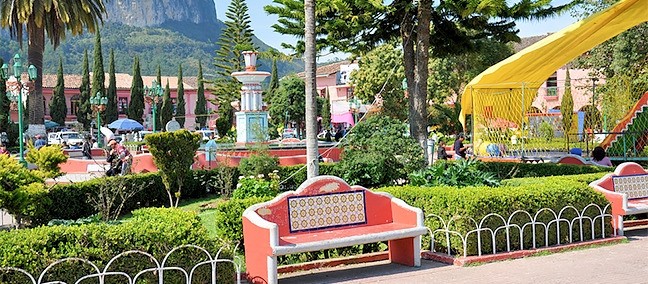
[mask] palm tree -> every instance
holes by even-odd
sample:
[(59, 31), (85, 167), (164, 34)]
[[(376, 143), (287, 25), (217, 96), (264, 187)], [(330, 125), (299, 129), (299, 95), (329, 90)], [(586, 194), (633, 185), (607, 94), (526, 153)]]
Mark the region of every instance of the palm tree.
[(42, 125), (44, 121), (44, 108), (42, 90), (42, 73), (43, 57), (46, 34), (54, 48), (58, 47), (61, 41), (65, 39), (67, 30), (74, 35), (82, 34), (86, 30), (94, 34), (99, 23), (103, 24), (103, 16), (106, 12), (103, 0), (64, 0), (54, 1), (34, 0), (30, 1), (18, 0), (2, 0), (0, 4), (0, 27), (9, 29), (11, 36), (17, 40), (22, 48), (24, 27), (25, 24), (28, 41), (28, 61), (37, 68), (37, 78), (35, 82), (35, 90), (29, 97), (29, 124), (37, 124)]
[(315, 22), (315, 0), (304, 0), (305, 18), (305, 58), (306, 112), (306, 135), (307, 157), (307, 176), (309, 179), (318, 175), (319, 166), (318, 161), (318, 144), (317, 135), (318, 131), (316, 121), (317, 121), (316, 90), (316, 55)]

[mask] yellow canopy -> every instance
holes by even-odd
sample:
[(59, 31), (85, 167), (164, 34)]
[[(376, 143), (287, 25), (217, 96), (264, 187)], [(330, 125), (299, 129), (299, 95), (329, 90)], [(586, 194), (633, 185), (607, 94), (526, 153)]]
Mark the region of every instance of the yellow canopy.
[[(512, 90), (515, 96), (524, 96), (526, 89), (526, 96), (531, 98), (531, 93), (535, 93), (540, 86), (558, 69), (590, 49), (623, 32), (648, 20), (648, 0), (623, 0), (605, 10), (569, 26), (543, 39), (489, 68), (473, 79), (465, 88), (461, 98), (462, 113), (459, 118), (465, 127), (465, 115), (479, 112), (474, 115), (481, 114), (485, 110), (480, 110), (478, 104), (473, 111), (473, 95), (477, 96), (491, 91), (481, 91), (477, 89), (487, 89)], [(505, 117), (514, 115), (510, 113), (491, 113), (495, 117)], [(527, 107), (531, 105), (532, 99), (520, 99)]]

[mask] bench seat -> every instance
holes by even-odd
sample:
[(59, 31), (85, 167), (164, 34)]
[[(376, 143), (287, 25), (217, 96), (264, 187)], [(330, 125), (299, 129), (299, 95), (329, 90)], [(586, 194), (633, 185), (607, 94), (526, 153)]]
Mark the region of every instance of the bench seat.
[(305, 233), (280, 237), (279, 242), (279, 246), (273, 246), (273, 255), (282, 255), (305, 252), (315, 251), (376, 242), (420, 236), (427, 233), (427, 228), (415, 227), (409, 224), (395, 223), (384, 224), (369, 226), (360, 226), (351, 228), (337, 229), (326, 231), (318, 231), (310, 233)]
[(629, 200), (628, 199), (626, 213), (627, 211), (628, 215), (632, 215), (644, 213), (648, 213), (648, 198), (638, 198), (640, 199), (635, 199)]

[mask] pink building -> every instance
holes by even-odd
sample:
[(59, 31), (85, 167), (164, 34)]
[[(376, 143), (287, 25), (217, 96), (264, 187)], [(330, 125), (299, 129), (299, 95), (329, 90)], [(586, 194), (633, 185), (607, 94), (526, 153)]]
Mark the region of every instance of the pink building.
[[(560, 110), (560, 107), (565, 90), (566, 68), (564, 67), (555, 72), (541, 87), (538, 91), (538, 95), (531, 105), (542, 113), (546, 113)], [(583, 107), (593, 104), (593, 94), (595, 95), (596, 87), (605, 83), (604, 79), (592, 77), (589, 70), (581, 69), (569, 69), (571, 85), (571, 90), (574, 102), (574, 111), (578, 111), (583, 110)], [(601, 111), (600, 103), (596, 102), (596, 107)], [(599, 99), (595, 98), (595, 100), (600, 101)]]
[[(66, 102), (68, 113), (67, 112), (66, 124), (76, 124), (76, 114), (79, 104), (80, 87), (82, 78), (82, 75), (64, 75), (65, 91)], [(186, 114), (184, 127), (188, 129), (195, 129), (196, 125), (194, 111), (197, 100), (197, 77), (183, 77), (183, 81), (185, 105), (185, 110)], [(127, 115), (127, 110), (130, 98), (130, 90), (133, 77), (128, 74), (120, 73), (116, 75), (118, 109), (119, 117), (124, 119)], [(46, 119), (49, 119), (49, 106), (52, 96), (54, 88), (57, 82), (57, 74), (46, 74), (43, 79), (43, 90)], [(161, 76), (161, 84), (164, 89), (168, 80), (171, 93), (171, 97), (175, 107), (177, 96), (177, 77)], [(214, 122), (217, 117), (216, 111), (218, 107), (207, 100), (207, 107), (208, 113), (212, 113), (208, 119), (209, 126), (213, 128)], [(152, 127), (152, 111), (149, 104), (145, 104), (144, 119), (144, 126), (151, 130)], [(156, 80), (156, 76), (142, 76), (144, 86), (151, 86), (153, 81)], [(109, 77), (106, 73), (105, 87), (109, 85)], [(209, 100), (211, 93), (205, 89), (205, 95)]]

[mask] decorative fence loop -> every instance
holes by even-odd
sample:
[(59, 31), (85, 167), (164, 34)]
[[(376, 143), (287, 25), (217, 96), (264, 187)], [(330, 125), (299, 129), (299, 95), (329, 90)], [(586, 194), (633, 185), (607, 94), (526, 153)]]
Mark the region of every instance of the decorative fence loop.
[[(585, 240), (585, 226), (589, 227), (591, 233), (589, 237), (593, 240), (597, 238), (596, 229), (600, 227), (600, 238), (606, 238), (606, 217), (609, 222), (613, 216), (609, 213), (611, 209), (609, 204), (602, 208), (596, 204), (589, 204), (580, 211), (573, 206), (566, 206), (557, 212), (549, 208), (543, 208), (532, 214), (524, 210), (515, 210), (508, 218), (496, 213), (489, 213), (478, 222), (470, 218), (466, 220), (475, 227), (464, 234), (453, 229), (459, 219), (466, 219), (460, 216), (453, 216), (447, 221), (437, 214), (430, 214), (426, 215), (426, 221), (437, 221), (440, 225), (435, 228), (428, 227), (428, 232), (430, 236), (430, 248), (431, 252), (437, 252), (435, 244), (439, 237), (445, 237), (446, 255), (453, 255), (452, 246), (453, 236), (460, 240), (464, 258), (468, 255), (469, 240), (474, 234), (477, 255), (492, 254), (517, 250), (534, 249), (538, 248), (537, 230), (543, 231), (544, 244), (540, 243), (540, 247), (550, 247), (550, 237), (555, 236), (556, 245)], [(497, 235), (505, 235), (506, 249), (498, 251)], [(531, 245), (525, 246), (525, 231), (531, 231)], [(485, 252), (483, 248), (489, 241), (492, 248), (491, 252)], [(499, 226), (486, 226), (490, 222), (498, 222)], [(567, 239), (565, 243), (560, 240), (564, 233)], [(519, 247), (512, 248), (516, 239), (519, 243)], [(577, 237), (574, 237), (574, 228), (578, 228)], [(487, 238), (486, 244), (481, 239)]]
[[(68, 258), (57, 260), (46, 267), (39, 275), (37, 280), (33, 275), (23, 269), (12, 267), (4, 267), (0, 268), (0, 273), (19, 273), (30, 279), (32, 284), (53, 284), (57, 283), (66, 284), (68, 283), (58, 280), (43, 282), (48, 272), (61, 263), (70, 262), (80, 262), (90, 265), (94, 273), (82, 276), (73, 283), (77, 284), (89, 279), (97, 279), (99, 284), (104, 284), (107, 276), (120, 276), (120, 283), (134, 284), (146, 273), (155, 273), (159, 284), (165, 283), (164, 276), (164, 271), (175, 271), (179, 272), (186, 283), (191, 284), (196, 276), (195, 274), (198, 267), (206, 265), (210, 268), (210, 284), (217, 284), (217, 267), (218, 263), (222, 263), (231, 264), (235, 269), (236, 277), (234, 283), (241, 284), (241, 262), (240, 258), (235, 256), (233, 259), (219, 259), (222, 248), (213, 256), (204, 248), (190, 244), (174, 247), (163, 258), (161, 262), (149, 253), (138, 250), (132, 250), (121, 253), (109, 260), (106, 265), (102, 270), (92, 261), (80, 258)], [(154, 263), (154, 266), (142, 270), (138, 272), (133, 276), (125, 272), (117, 271), (108, 271), (114, 262), (123, 257), (127, 256), (137, 254), (145, 256), (148, 263)], [(206, 260), (195, 263), (187, 270), (181, 267), (175, 266), (166, 266), (170, 256), (177, 251), (188, 248), (195, 249), (204, 253)]]

